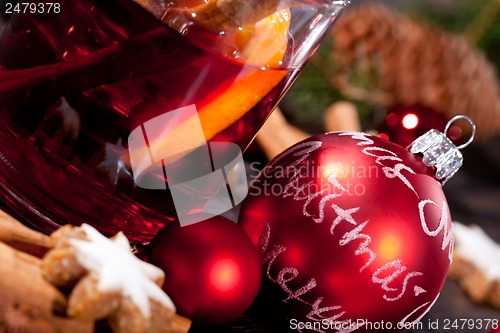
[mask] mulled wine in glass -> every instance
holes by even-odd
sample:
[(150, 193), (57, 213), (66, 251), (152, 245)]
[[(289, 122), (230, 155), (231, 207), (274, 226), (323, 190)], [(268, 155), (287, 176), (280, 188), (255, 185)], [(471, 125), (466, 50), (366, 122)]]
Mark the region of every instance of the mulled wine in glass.
[[(318, 0), (261, 1), (223, 0), (178, 0), (174, 1), (142, 0), (58, 0), (57, 4), (38, 0), (35, 7), (15, 13), (0, 38), (0, 183), (4, 202), (35, 226), (47, 232), (67, 223), (77, 224), (88, 223), (109, 234), (121, 230), (134, 240), (147, 242), (169, 221), (177, 216), (169, 186), (170, 179), (161, 167), (167, 162), (161, 157), (155, 161), (152, 150), (170, 157), (171, 170), (187, 170), (202, 166), (214, 168), (213, 159), (195, 160), (188, 158), (198, 148), (192, 145), (201, 136), (210, 154), (224, 154), (224, 147), (216, 153), (211, 143), (234, 143), (243, 151), (292, 83), (327, 31), (346, 2)], [(145, 178), (151, 184), (165, 183), (165, 189), (139, 185)], [(132, 147), (138, 134), (144, 142), (144, 149)], [(171, 131), (170, 140), (164, 140), (165, 127)], [(133, 167), (150, 162), (155, 168)], [(186, 143), (189, 151), (178, 148)]]

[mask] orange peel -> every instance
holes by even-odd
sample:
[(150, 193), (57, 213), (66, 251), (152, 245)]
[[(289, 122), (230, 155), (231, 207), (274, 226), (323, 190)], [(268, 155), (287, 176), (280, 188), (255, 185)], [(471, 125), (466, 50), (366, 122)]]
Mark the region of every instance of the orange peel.
[[(196, 123), (200, 120), (206, 142), (213, 139), (216, 135), (233, 124), (254, 107), (284, 79), (289, 70), (276, 68), (280, 66), (288, 46), (288, 32), (291, 16), (289, 10), (285, 9), (277, 12), (259, 21), (253, 26), (249, 26), (239, 29), (236, 33), (234, 41), (236, 46), (241, 54), (237, 61), (254, 68), (250, 70), (246, 69), (228, 86), (222, 90), (216, 90), (205, 99), (206, 103), (200, 102), (197, 116), (190, 117), (169, 132), (167, 141), (150, 143), (150, 146), (162, 151), (151, 151), (146, 147), (136, 149), (133, 153), (135, 157), (143, 158), (145, 162), (150, 159), (150, 152), (154, 156), (162, 156), (161, 152), (172, 151), (172, 145), (183, 146), (183, 142), (189, 142), (188, 146), (192, 146), (193, 140), (196, 135), (192, 132), (197, 128)], [(182, 158), (182, 154), (175, 156), (176, 159)], [(150, 138), (154, 140), (161, 140), (161, 138)], [(206, 144), (200, 141), (199, 146)]]
[[(236, 45), (240, 45), (242, 60), (247, 65), (262, 67), (270, 67), (275, 68), (280, 66), (287, 50), (289, 35), (289, 30), (291, 15), (289, 9), (284, 9), (269, 16), (259, 21), (253, 26), (244, 27), (240, 32), (240, 36), (236, 36)], [(244, 39), (244, 44), (239, 40)]]

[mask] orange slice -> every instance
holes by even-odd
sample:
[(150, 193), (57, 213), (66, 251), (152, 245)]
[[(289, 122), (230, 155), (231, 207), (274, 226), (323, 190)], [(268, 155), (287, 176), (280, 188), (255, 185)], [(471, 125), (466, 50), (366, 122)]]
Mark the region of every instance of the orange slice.
[(253, 26), (243, 27), (238, 33), (235, 39), (236, 44), (240, 50), (241, 56), (241, 61), (248, 65), (262, 67), (280, 67), (288, 46), (289, 30), (291, 15), (289, 10), (285, 9), (275, 13), (259, 21)]
[[(206, 98), (209, 103), (200, 103), (201, 107), (198, 111), (198, 115), (187, 119), (169, 132), (168, 139), (160, 143), (156, 142), (149, 145), (159, 151), (151, 152), (153, 156), (162, 156), (161, 152), (166, 152), (179, 149), (171, 149), (172, 145), (179, 147), (188, 146), (193, 147), (193, 137), (197, 137), (193, 131), (200, 127), (195, 126), (198, 117), (204, 133), (205, 140), (209, 141), (216, 135), (233, 124), (250, 110), (279, 84), (287, 74), (288, 70), (272, 69), (280, 66), (287, 49), (288, 41), (288, 32), (290, 21), (290, 11), (282, 10), (271, 15), (259, 21), (253, 26), (249, 26), (239, 29), (236, 33), (235, 44), (241, 54), (238, 61), (256, 68), (251, 70), (243, 70), (243, 74), (236, 78), (234, 82), (223, 91), (216, 91)], [(146, 147), (140, 151), (132, 152), (136, 158), (140, 156), (147, 162), (150, 158), (150, 153)], [(175, 159), (181, 158), (183, 154), (178, 154)], [(200, 147), (206, 142), (199, 142)], [(161, 140), (161, 138), (153, 138), (153, 140)]]

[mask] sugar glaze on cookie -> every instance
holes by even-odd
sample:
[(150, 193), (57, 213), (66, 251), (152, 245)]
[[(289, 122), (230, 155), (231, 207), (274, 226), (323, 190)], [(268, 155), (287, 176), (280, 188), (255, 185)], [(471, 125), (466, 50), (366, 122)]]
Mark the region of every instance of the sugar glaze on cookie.
[(104, 292), (120, 291), (124, 297), (129, 297), (132, 301), (146, 318), (150, 318), (151, 312), (150, 299), (156, 300), (167, 308), (172, 309), (175, 313), (176, 309), (172, 301), (155, 282), (163, 278), (164, 274), (162, 270), (148, 263), (142, 261), (133, 255), (127, 237), (121, 232), (111, 239), (107, 238), (90, 225), (84, 224), (80, 227), (85, 231), (89, 241), (73, 239), (70, 242), (76, 250), (78, 259), (81, 265), (90, 272), (96, 274), (99, 278), (98, 289)]

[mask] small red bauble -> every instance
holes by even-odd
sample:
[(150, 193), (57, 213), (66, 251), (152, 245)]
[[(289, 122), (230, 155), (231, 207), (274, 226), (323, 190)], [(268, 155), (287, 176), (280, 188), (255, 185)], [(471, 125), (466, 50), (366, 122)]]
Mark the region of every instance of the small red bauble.
[(181, 227), (178, 222), (172, 222), (159, 232), (150, 245), (150, 258), (151, 262), (164, 270), (166, 277), (163, 289), (172, 299), (179, 313), (191, 319), (196, 325), (207, 325), (224, 323), (235, 319), (244, 313), (254, 300), (260, 286), (261, 276), (261, 266), (260, 259), (253, 244), (243, 230), (235, 223), (222, 217), (218, 216), (211, 219), (189, 226)]
[[(441, 130), (445, 128), (447, 121), (446, 117), (442, 114), (429, 108), (419, 105), (405, 106), (407, 105), (399, 105), (389, 109), (383, 123), (379, 125), (378, 130), (382, 135), (386, 135), (390, 141), (405, 147), (409, 145), (420, 136), (432, 129), (437, 129)], [(458, 135), (458, 137), (453, 137), (454, 140), (460, 138), (461, 133), (454, 132), (461, 129), (454, 125), (451, 129), (453, 133), (449, 135)]]
[(403, 148), (380, 138), (358, 133), (332, 133), (308, 139), (290, 148), (272, 161), (254, 181), (242, 209), (240, 223), (258, 247), (263, 260), (264, 279), (259, 297), (266, 312), (276, 309), (286, 319), (286, 327), (303, 332), (371, 332), (402, 331), (424, 315), (436, 300), (445, 279), (451, 258), (452, 248), (451, 220), (447, 203), (440, 184), (433, 176), (433, 171), (422, 163), (421, 159)]

